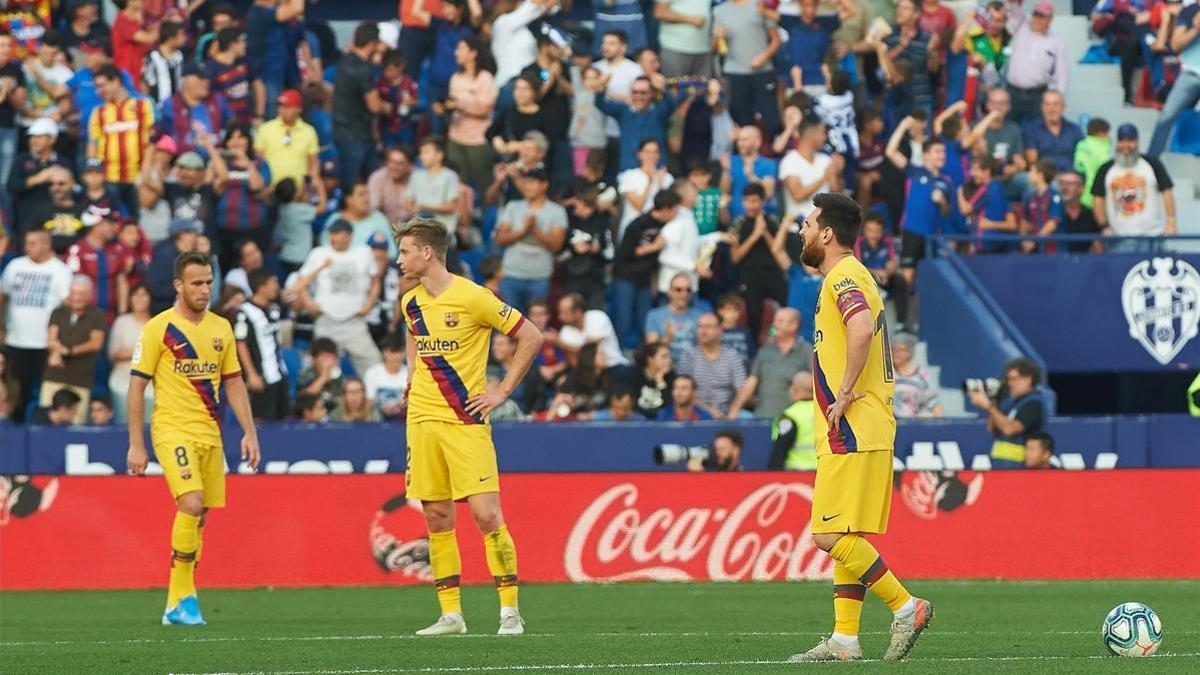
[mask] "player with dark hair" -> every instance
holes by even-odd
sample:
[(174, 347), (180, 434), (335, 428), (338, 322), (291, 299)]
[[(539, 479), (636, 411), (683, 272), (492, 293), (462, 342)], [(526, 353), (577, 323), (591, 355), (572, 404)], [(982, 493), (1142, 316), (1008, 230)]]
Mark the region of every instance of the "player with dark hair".
[(162, 624), (204, 625), (194, 582), (194, 569), (201, 555), (204, 518), (208, 509), (225, 507), (225, 466), (220, 429), (221, 413), (221, 384), (243, 432), (241, 456), (252, 470), (259, 465), (260, 451), (246, 387), (242, 377), (232, 328), (227, 320), (208, 310), (212, 293), (213, 277), (210, 256), (200, 252), (186, 252), (178, 256), (174, 265), (174, 286), (177, 296), (174, 306), (156, 315), (144, 326), (131, 358), (131, 377), (128, 394), (129, 444), (127, 463), (131, 473), (145, 476), (148, 460), (143, 429), (145, 407), (144, 394), (149, 382), (155, 385), (155, 402), (151, 424), (151, 443), (177, 506), (171, 537), (172, 555), (167, 605)]
[(834, 558), (834, 632), (806, 653), (793, 655), (792, 661), (842, 661), (863, 659), (858, 637), (862, 601), (868, 588), (895, 613), (885, 660), (903, 659), (934, 616), (930, 602), (913, 596), (903, 587), (865, 535), (886, 533), (892, 494), (893, 451), (896, 425), (892, 407), (894, 378), (883, 302), (871, 273), (854, 257), (852, 249), (861, 230), (862, 212), (858, 203), (842, 194), (818, 193), (800, 232), (805, 244), (800, 260), (824, 274), (815, 317), (813, 371), (817, 404), (814, 419), (817, 466), (810, 527), (816, 545)]
[[(518, 610), (517, 561), (515, 545), (501, 513), (497, 461), (487, 415), (503, 403), (522, 381), (544, 341), (541, 331), (493, 293), (445, 268), (449, 234), (439, 222), (420, 217), (393, 228), (403, 277), (418, 284), (400, 298), (407, 330), (407, 354), (410, 377), (408, 400), (406, 495), (421, 502), (429, 534), (432, 571), (442, 614), (436, 623), (419, 631), (418, 635), (466, 634), (459, 585), (461, 562), (455, 530), (456, 502), (466, 500), (484, 540), (487, 562), (498, 590), (500, 605), (500, 635), (517, 635), (524, 632), (524, 622)], [(487, 387), (486, 370), (493, 329), (516, 339), (516, 353), (503, 381), (497, 387)]]

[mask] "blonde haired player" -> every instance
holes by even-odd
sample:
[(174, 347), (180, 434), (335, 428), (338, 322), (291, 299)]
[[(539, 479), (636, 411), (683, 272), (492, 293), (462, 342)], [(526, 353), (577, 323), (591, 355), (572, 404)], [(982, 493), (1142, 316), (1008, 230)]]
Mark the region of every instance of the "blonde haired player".
[(161, 465), (177, 508), (171, 534), (172, 555), (167, 605), (162, 624), (205, 625), (196, 594), (193, 571), (201, 556), (203, 520), (208, 509), (225, 506), (225, 466), (220, 429), (220, 395), (221, 385), (243, 431), (241, 455), (251, 468), (258, 468), (260, 452), (246, 388), (243, 380), (231, 324), (224, 318), (207, 310), (212, 294), (213, 275), (208, 254), (187, 251), (175, 260), (174, 271), (175, 305), (152, 318), (144, 326), (132, 356), (132, 376), (128, 391), (129, 432), (128, 469), (136, 475), (145, 475), (148, 462), (143, 429), (146, 386), (152, 381), (155, 387), (155, 404), (151, 421), (151, 438), (156, 459)]
[(862, 214), (858, 203), (842, 194), (826, 193), (817, 195), (800, 231), (804, 241), (801, 263), (818, 268), (824, 277), (818, 298), (815, 322), (813, 369), (816, 405), (814, 427), (817, 463), (810, 528), (816, 544), (834, 559), (834, 633), (808, 652), (790, 657), (794, 661), (862, 660), (858, 636), (863, 597), (867, 588), (894, 612), (890, 644), (884, 655), (884, 660), (902, 660), (934, 617), (930, 602), (910, 595), (864, 535), (886, 533), (892, 493), (893, 450), (896, 425), (892, 407), (894, 378), (883, 303), (872, 275), (853, 255), (852, 249), (862, 227)]
[[(420, 635), (464, 634), (468, 631), (462, 613), (459, 583), (461, 563), (455, 530), (455, 502), (465, 500), (484, 539), (487, 562), (500, 596), (500, 635), (519, 635), (525, 630), (518, 608), (516, 547), (501, 515), (497, 461), (487, 415), (507, 399), (528, 371), (544, 339), (539, 330), (489, 290), (447, 270), (448, 233), (442, 223), (418, 217), (394, 229), (402, 274), (407, 282), (419, 282), (400, 299), (407, 328), (407, 356), (412, 377), (408, 394), (406, 496), (421, 501), (429, 533), (431, 564), (442, 616), (432, 625), (416, 632)], [(487, 388), (486, 369), (493, 329), (515, 338), (517, 345), (513, 363), (498, 387)]]

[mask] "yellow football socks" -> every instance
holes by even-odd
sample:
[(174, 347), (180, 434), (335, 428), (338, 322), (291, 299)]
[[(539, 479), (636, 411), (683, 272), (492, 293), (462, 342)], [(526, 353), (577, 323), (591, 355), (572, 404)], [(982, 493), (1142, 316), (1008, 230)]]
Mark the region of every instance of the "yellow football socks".
[(899, 611), (912, 597), (889, 569), (877, 550), (864, 538), (855, 534), (845, 534), (836, 542), (829, 552), (833, 559), (842, 564), (848, 572), (880, 599), (894, 612)]
[(196, 594), (194, 579), (194, 568), (198, 549), (200, 517), (177, 511), (173, 522), (171, 541), (173, 552), (169, 580), (167, 608), (171, 608), (177, 605), (181, 598)]
[(859, 632), (862, 609), (866, 588), (841, 562), (835, 561), (833, 573), (834, 587), (834, 599), (835, 633), (846, 636), (857, 636)]
[(455, 530), (445, 532), (433, 532), (429, 533), (431, 563), (438, 599), (442, 614), (462, 614), (460, 588), (461, 560)]
[(518, 603), (518, 591), (517, 560), (514, 541), (506, 525), (502, 525), (497, 530), (484, 534), (484, 541), (488, 566), (494, 578), (498, 592), (501, 608), (510, 607), (516, 607)]

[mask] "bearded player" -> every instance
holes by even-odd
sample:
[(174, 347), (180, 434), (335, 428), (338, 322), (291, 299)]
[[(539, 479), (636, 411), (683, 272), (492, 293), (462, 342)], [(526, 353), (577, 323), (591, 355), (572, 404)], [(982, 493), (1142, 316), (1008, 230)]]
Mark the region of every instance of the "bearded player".
[[(514, 542), (500, 509), (498, 467), (487, 414), (505, 401), (527, 373), (544, 339), (540, 331), (490, 291), (446, 269), (448, 234), (443, 225), (430, 219), (416, 218), (394, 230), (404, 279), (420, 282), (400, 298), (406, 324), (409, 372), (413, 374), (408, 395), (406, 495), (421, 501), (429, 535), (431, 565), (442, 616), (432, 625), (416, 632), (420, 635), (454, 635), (468, 632), (462, 613), (459, 585), (461, 562), (456, 535), (456, 502), (465, 500), (483, 537), (488, 567), (495, 581), (500, 601), (500, 635), (518, 635), (524, 633), (524, 622), (518, 610), (517, 561)], [(487, 388), (486, 369), (493, 329), (503, 332), (517, 341), (516, 355), (504, 379), (497, 388)]]
[(813, 369), (817, 407), (814, 426), (817, 463), (810, 528), (817, 546), (834, 558), (834, 633), (806, 653), (794, 655), (792, 661), (862, 660), (858, 636), (863, 597), (868, 589), (892, 609), (891, 641), (883, 659), (902, 660), (934, 617), (930, 602), (910, 595), (864, 535), (886, 533), (892, 493), (893, 451), (896, 425), (892, 407), (894, 380), (884, 306), (871, 273), (854, 257), (852, 250), (863, 223), (860, 207), (854, 200), (841, 194), (825, 193), (816, 196), (801, 230), (804, 246), (800, 261), (821, 271), (824, 278), (818, 299), (815, 322)]
[(258, 468), (260, 452), (246, 387), (242, 378), (232, 328), (227, 320), (207, 310), (212, 295), (213, 275), (208, 254), (187, 251), (175, 260), (174, 271), (175, 305), (154, 317), (144, 325), (131, 359), (132, 375), (128, 390), (129, 440), (127, 462), (130, 472), (144, 476), (148, 462), (143, 429), (145, 405), (144, 394), (148, 384), (154, 383), (155, 403), (151, 423), (153, 449), (177, 506), (171, 536), (172, 556), (166, 609), (161, 620), (164, 625), (205, 625), (197, 597), (193, 571), (201, 558), (203, 522), (208, 509), (225, 507), (225, 466), (220, 429), (220, 393), (221, 385), (243, 431), (241, 455), (251, 468)]

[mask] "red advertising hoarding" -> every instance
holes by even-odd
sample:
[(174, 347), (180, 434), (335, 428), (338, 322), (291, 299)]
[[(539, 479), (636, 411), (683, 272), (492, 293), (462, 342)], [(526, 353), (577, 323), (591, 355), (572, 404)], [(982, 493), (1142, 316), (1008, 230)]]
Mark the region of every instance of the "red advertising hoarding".
[[(1004, 578), (1009, 579), (1200, 578), (1200, 470), (1074, 471), (898, 474), (889, 533), (876, 539), (890, 566), (907, 578)], [(503, 479), (505, 515), (518, 544), (521, 579), (532, 582), (647, 580), (798, 580), (830, 577), (830, 559), (814, 547), (807, 531), (813, 476), (789, 473), (677, 474), (517, 474)], [(401, 475), (230, 476), (228, 508), (210, 513), (198, 582), (208, 587), (422, 584), (429, 580), (428, 549), (419, 505), (404, 498)], [(165, 584), (173, 506), (160, 479), (127, 477), (3, 478), (0, 518), (0, 589), (141, 588)], [(465, 507), (460, 507), (460, 537), (466, 582), (489, 582), (481, 543)], [(1151, 556), (1132, 543), (1155, 541)], [(1045, 565), (1046, 550), (1054, 550), (1054, 565)]]

